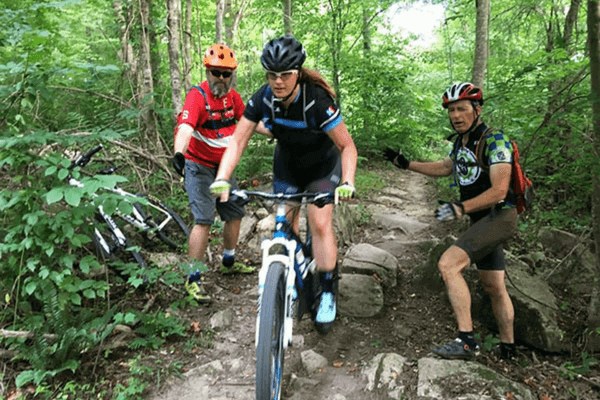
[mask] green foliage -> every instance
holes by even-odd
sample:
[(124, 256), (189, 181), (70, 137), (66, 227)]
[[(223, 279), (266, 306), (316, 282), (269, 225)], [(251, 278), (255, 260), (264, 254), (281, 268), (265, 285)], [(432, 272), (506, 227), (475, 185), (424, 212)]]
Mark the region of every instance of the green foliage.
[[(137, 349), (145, 347), (156, 348), (172, 337), (185, 336), (185, 326), (175, 318), (159, 311), (153, 313), (121, 312), (110, 306), (109, 291), (120, 279), (110, 282), (105, 274), (98, 274), (104, 267), (90, 250), (93, 215), (98, 204), (102, 204), (107, 213), (130, 210), (132, 205), (120, 197), (105, 190), (126, 180), (119, 176), (86, 176), (78, 169), (73, 170), (72, 175), (85, 183), (83, 187), (74, 187), (67, 184), (69, 160), (62, 155), (49, 149), (47, 143), (51, 137), (55, 147), (69, 147), (77, 144), (73, 138), (41, 133), (0, 139), (0, 169), (11, 177), (10, 183), (0, 191), (1, 226), (0, 231), (0, 255), (4, 261), (0, 277), (0, 294), (6, 303), (0, 311), (0, 320), (5, 329), (31, 332), (32, 339), (3, 339), (3, 345), (17, 354), (16, 361), (25, 361), (28, 367), (17, 375), (15, 385), (22, 386), (32, 383), (42, 390), (55, 378), (73, 375), (80, 367), (81, 359), (99, 346), (112, 332), (116, 324), (136, 325), (137, 340), (132, 345)], [(166, 273), (156, 266), (140, 272), (137, 265), (117, 263), (130, 285), (136, 287), (143, 282), (142, 272), (151, 284), (164, 277), (165, 282), (179, 284), (183, 282), (182, 274)], [(85, 148), (89, 146), (87, 140), (96, 141), (98, 137), (92, 136), (79, 145)]]
[(582, 375), (586, 375), (593, 371), (600, 363), (594, 356), (586, 352), (581, 352), (581, 364), (576, 364), (572, 362), (566, 362), (561, 366), (561, 370), (562, 374), (568, 378), (573, 380), (577, 378)]
[(501, 341), (500, 340), (497, 336), (488, 333), (481, 343), (481, 345), (482, 349), (486, 352), (490, 352), (495, 347), (499, 345)]

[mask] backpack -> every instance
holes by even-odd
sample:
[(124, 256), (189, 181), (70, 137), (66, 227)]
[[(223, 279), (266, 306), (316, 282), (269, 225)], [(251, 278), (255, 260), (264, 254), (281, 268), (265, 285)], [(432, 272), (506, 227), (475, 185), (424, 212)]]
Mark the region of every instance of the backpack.
[[(515, 200), (516, 209), (518, 214), (531, 209), (534, 195), (534, 190), (532, 181), (527, 177), (520, 164), (520, 160), (518, 147), (516, 141), (511, 140), (511, 144), (513, 149), (513, 159), (511, 173), (511, 187)], [(476, 157), (480, 167), (487, 170), (490, 167), (483, 164), (483, 156), (484, 146), (481, 144), (486, 142), (485, 137), (491, 133), (492, 128), (488, 128), (482, 135), (477, 144), (475, 151)]]
[[(200, 87), (200, 86), (196, 85), (189, 90), (195, 89), (199, 91), (203, 98), (205, 103), (205, 107), (206, 111), (209, 116), (209, 121), (212, 121), (213, 126), (210, 127), (216, 129), (216, 127), (215, 122), (210, 119), (211, 111), (205, 91)], [(179, 112), (176, 118), (176, 123), (174, 129), (173, 135), (175, 140), (175, 138), (179, 127), (179, 125), (181, 118), (182, 112)]]

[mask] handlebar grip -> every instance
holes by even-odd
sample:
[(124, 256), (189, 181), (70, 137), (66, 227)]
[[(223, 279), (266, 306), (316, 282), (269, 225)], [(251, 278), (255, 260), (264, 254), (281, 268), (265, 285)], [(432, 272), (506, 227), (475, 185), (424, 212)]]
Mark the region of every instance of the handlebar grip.
[(103, 145), (99, 144), (87, 152), (80, 156), (74, 161), (72, 163), (70, 169), (75, 168), (73, 167), (78, 166), (82, 167), (86, 165), (90, 161), (92, 156), (98, 152), (103, 149)]
[(90, 158), (95, 154), (104, 148), (102, 144), (100, 144), (90, 150), (81, 157), (88, 158), (88, 159)]

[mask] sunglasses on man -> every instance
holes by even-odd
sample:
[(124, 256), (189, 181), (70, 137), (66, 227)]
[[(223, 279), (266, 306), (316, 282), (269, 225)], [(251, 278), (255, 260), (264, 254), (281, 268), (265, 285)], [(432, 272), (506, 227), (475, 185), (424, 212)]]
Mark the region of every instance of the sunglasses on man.
[(224, 78), (228, 78), (232, 76), (233, 72), (231, 71), (225, 71), (213, 70), (209, 70), (212, 75), (217, 78), (221, 77), (222, 76)]

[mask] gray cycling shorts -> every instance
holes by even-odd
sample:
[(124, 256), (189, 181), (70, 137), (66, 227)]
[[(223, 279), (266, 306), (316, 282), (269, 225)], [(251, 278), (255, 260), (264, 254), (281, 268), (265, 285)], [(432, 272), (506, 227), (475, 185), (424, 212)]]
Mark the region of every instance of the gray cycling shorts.
[(457, 240), (454, 244), (465, 251), (469, 256), (471, 261), (474, 262), (479, 270), (505, 270), (505, 261), (503, 248), (503, 244), (513, 236), (517, 226), (517, 213), (515, 208), (505, 208), (500, 210), (495, 210), (472, 224)]
[[(223, 203), (212, 195), (209, 190), (209, 186), (213, 183), (217, 172), (216, 168), (210, 168), (186, 159), (185, 166), (185, 188), (188, 194), (190, 208), (193, 215), (195, 224), (210, 225), (214, 222), (215, 211), (217, 211), (222, 221), (227, 221), (241, 219), (245, 214), (243, 206), (230, 201)], [(232, 185), (232, 189), (237, 189), (237, 182), (233, 177), (230, 181)]]

